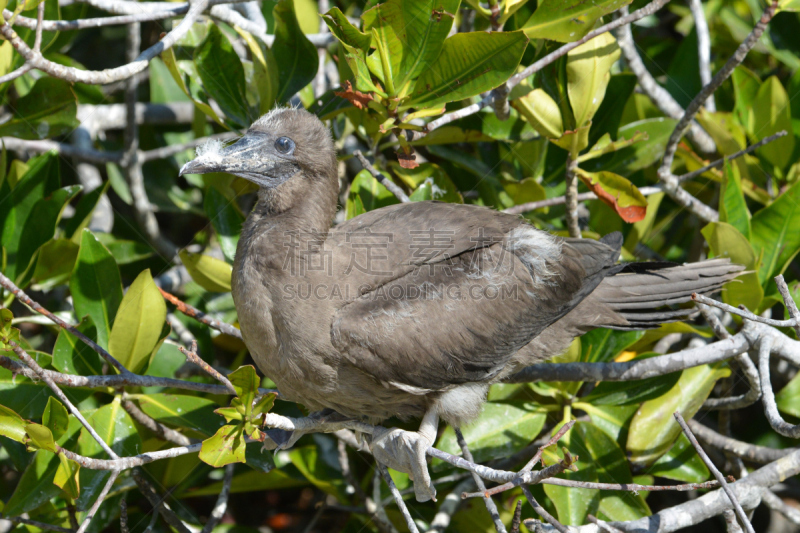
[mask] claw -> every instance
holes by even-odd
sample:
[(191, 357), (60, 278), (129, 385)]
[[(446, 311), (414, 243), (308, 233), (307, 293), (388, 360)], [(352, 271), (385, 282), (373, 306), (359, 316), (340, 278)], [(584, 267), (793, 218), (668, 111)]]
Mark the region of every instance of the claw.
[(439, 418), (435, 410), (431, 409), (424, 416), (418, 432), (410, 432), (395, 428), (389, 429), (378, 426), (373, 434), (372, 449), (376, 460), (398, 471), (408, 473), (414, 484), (415, 495), (418, 502), (425, 502), (431, 500), (436, 501), (436, 492), (427, 469), (426, 451), (434, 442), (436, 437)]

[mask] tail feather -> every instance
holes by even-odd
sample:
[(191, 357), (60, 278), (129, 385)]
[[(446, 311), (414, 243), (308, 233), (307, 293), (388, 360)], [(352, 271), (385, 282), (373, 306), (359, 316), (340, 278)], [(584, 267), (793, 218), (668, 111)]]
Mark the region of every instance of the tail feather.
[(719, 291), (723, 285), (744, 272), (744, 266), (731, 263), (729, 259), (714, 259), (680, 266), (662, 263), (636, 263), (616, 274), (605, 278), (592, 295), (600, 304), (614, 312), (602, 314), (604, 323), (596, 326), (618, 329), (644, 329), (657, 327), (662, 323), (682, 320), (694, 313), (696, 309), (658, 309), (666, 306), (690, 302), (692, 293), (705, 294)]

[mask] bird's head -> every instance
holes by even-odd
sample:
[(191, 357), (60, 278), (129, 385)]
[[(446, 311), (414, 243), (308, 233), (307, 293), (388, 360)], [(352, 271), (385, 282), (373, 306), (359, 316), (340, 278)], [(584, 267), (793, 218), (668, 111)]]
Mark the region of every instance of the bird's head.
[(316, 116), (302, 109), (288, 107), (274, 109), (253, 123), (244, 136), (229, 146), (214, 145), (198, 152), (198, 156), (181, 168), (180, 175), (219, 172), (229, 173), (250, 180), (262, 189), (273, 189), (286, 182), (299, 179), (332, 181), (336, 179), (336, 155), (330, 132)]

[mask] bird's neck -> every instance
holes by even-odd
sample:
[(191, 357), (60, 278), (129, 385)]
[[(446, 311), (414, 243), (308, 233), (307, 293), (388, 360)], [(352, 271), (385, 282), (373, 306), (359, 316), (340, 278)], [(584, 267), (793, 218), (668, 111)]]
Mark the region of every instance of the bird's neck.
[(331, 177), (315, 177), (310, 179), (304, 176), (296, 176), (277, 187), (270, 189), (261, 189), (258, 194), (258, 201), (250, 217), (256, 225), (284, 232), (311, 232), (321, 235), (327, 235), (335, 215), (338, 197), (338, 181)]

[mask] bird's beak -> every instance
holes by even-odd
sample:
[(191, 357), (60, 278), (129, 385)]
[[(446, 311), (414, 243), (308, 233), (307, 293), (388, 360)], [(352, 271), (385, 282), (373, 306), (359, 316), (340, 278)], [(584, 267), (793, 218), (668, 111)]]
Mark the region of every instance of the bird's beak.
[(179, 175), (192, 174), (201, 174), (215, 172), (226, 172), (247, 179), (262, 187), (273, 187), (285, 181), (299, 170), (299, 166), (292, 160), (278, 155), (273, 146), (274, 140), (271, 135), (256, 132), (246, 134), (236, 142), (224, 148), (221, 144), (207, 146), (201, 150), (197, 157), (183, 166), (180, 170)]

